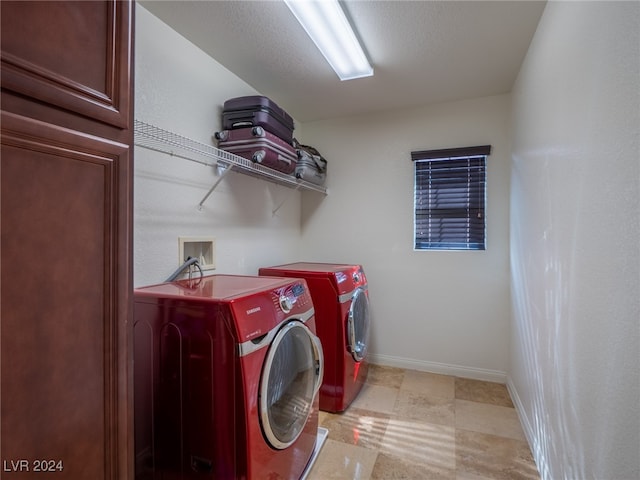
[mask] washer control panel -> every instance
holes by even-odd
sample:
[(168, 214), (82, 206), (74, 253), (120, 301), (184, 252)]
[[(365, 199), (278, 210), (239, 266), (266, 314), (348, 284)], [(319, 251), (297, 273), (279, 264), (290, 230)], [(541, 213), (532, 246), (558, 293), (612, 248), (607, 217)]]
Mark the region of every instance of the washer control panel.
[(311, 304), (311, 298), (308, 291), (303, 284), (297, 282), (277, 291), (277, 296), (274, 300), (274, 302), (283, 313), (287, 314), (297, 307), (304, 309), (308, 309)]

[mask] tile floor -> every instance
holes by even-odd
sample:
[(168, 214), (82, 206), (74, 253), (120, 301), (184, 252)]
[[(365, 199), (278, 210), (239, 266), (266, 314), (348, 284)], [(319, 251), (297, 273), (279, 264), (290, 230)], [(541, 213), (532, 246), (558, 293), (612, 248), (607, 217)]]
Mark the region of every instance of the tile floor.
[(329, 430), (328, 437), (315, 464), (309, 473), (307, 480), (348, 479), (368, 480), (431, 479), (470, 480), (503, 479), (508, 480), (540, 478), (512, 402), (504, 385), (403, 369), (371, 365), (366, 383), (357, 398), (346, 411), (339, 414), (320, 412), (320, 425)]

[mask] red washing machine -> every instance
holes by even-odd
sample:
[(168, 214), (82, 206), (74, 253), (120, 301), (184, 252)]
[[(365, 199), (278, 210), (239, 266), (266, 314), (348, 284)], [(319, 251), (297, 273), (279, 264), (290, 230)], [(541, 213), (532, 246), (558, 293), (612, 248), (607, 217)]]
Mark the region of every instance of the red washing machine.
[(315, 319), (312, 301), (305, 280), (259, 277), (213, 275), (194, 280), (184, 280), (136, 289), (134, 295), (134, 380), (136, 479), (300, 479), (313, 461), (312, 456), (318, 451), (318, 391), (323, 373), (322, 347), (315, 333)]
[(338, 412), (345, 410), (356, 397), (367, 377), (368, 363), (366, 356), (368, 346), (370, 325), (367, 281), (363, 269), (360, 265), (353, 265), (318, 263), (294, 263), (285, 265), (261, 268), (259, 275), (299, 278), (306, 279), (314, 304), (317, 332), (324, 348), (325, 364), (324, 378), (320, 391), (320, 410)]

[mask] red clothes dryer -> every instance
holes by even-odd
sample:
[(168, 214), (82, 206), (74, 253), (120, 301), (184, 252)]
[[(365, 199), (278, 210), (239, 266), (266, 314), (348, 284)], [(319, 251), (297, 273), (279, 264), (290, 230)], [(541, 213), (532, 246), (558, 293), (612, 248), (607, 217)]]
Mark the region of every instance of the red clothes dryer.
[(184, 280), (136, 289), (134, 293), (134, 379), (136, 479), (299, 479), (309, 465), (315, 448), (318, 431), (318, 393), (323, 369), (322, 347), (316, 335), (313, 304), (305, 281), (278, 278), (214, 275), (194, 280)]
[(325, 263), (294, 263), (285, 265), (261, 268), (259, 275), (288, 277), (306, 279), (314, 303), (317, 332), (323, 346), (325, 359), (324, 379), (320, 391), (320, 410), (338, 412), (345, 410), (357, 396), (367, 376), (368, 364), (366, 356), (368, 345), (370, 324), (367, 280), (362, 267), (358, 265), (330, 264)]

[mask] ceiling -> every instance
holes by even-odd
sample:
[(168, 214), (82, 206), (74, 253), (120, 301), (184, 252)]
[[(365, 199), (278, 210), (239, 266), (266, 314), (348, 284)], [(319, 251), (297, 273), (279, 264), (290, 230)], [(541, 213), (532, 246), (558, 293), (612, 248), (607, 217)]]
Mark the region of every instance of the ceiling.
[(144, 7), (261, 93), (271, 98), (290, 113), (297, 121), (305, 122), (505, 93), (510, 92), (545, 5), (544, 1), (471, 1), (345, 0), (342, 5), (362, 41), (374, 69), (374, 77), (340, 81), (282, 1), (265, 1), (227, 0), (223, 1), (139, 1)]

